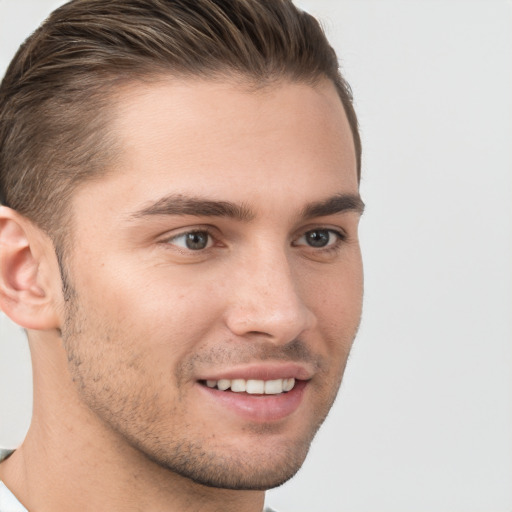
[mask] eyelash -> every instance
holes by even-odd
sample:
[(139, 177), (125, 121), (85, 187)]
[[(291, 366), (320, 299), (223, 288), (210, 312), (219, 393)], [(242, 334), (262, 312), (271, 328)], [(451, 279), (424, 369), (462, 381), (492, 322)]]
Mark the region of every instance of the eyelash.
[(183, 247), (178, 248), (184, 252), (196, 252), (198, 253), (203, 252), (211, 247), (216, 242), (216, 238), (210, 229), (206, 227), (203, 228), (199, 228), (188, 230), (173, 236), (163, 241), (167, 244), (172, 245), (172, 242), (180, 238), (188, 235), (201, 234), (206, 234), (209, 238), (211, 245), (205, 248), (196, 250), (191, 249)]
[[(347, 239), (346, 233), (340, 230), (324, 227), (315, 227), (317, 228), (310, 229), (304, 232), (297, 240), (304, 238), (309, 234), (316, 232), (326, 232), (335, 237), (334, 241), (325, 246), (317, 247), (307, 244), (303, 244), (312, 249), (316, 252), (320, 252), (325, 253), (337, 252), (340, 248), (343, 242), (345, 242)], [(299, 246), (295, 241), (293, 246)]]
[[(298, 247), (305, 246), (317, 253), (322, 254), (327, 254), (339, 251), (343, 243), (347, 240), (347, 236), (344, 231), (325, 227), (315, 227), (304, 232), (292, 242), (292, 247)], [(188, 254), (193, 253), (201, 254), (210, 249), (217, 244), (221, 245), (212, 231), (212, 230), (205, 226), (204, 228), (197, 228), (182, 232), (164, 240), (163, 241), (164, 244), (173, 245), (181, 251)], [(306, 244), (297, 244), (297, 241), (316, 231), (319, 232), (327, 232), (337, 238), (334, 242), (322, 247), (316, 247)], [(208, 244), (205, 248), (193, 250), (193, 249), (178, 246), (172, 243), (178, 239), (186, 236), (196, 234), (206, 234), (209, 239)]]

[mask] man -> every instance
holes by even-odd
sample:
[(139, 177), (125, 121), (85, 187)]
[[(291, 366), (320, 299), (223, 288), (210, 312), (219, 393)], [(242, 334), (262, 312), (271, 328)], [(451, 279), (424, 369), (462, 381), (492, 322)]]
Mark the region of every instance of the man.
[(300, 468), (312, 439), (334, 401), (360, 318), (362, 297), (362, 266), (356, 228), (364, 206), (359, 196), (360, 143), (350, 93), (339, 72), (336, 57), (316, 21), (287, 1), (241, 0), (75, 0), (56, 10), (18, 51), (0, 87), (0, 308), (28, 332), (34, 375), (34, 417), (24, 444), (0, 464), (1, 493), (21, 511), (262, 511), (265, 490), (283, 484)]

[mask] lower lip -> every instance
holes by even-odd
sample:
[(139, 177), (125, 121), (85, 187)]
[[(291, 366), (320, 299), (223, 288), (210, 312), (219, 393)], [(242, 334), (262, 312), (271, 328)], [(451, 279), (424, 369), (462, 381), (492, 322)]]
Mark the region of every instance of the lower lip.
[(307, 381), (296, 381), (294, 388), (288, 392), (275, 395), (253, 395), (245, 393), (239, 393), (228, 391), (222, 391), (205, 386), (198, 383), (199, 388), (212, 400), (217, 404), (234, 412), (239, 416), (245, 419), (253, 422), (262, 423), (274, 422), (284, 419), (294, 413), (300, 406), (307, 385)]

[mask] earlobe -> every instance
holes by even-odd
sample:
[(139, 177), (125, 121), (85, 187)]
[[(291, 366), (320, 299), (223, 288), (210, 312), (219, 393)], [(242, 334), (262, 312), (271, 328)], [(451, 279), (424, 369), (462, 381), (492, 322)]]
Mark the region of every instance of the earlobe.
[(47, 266), (41, 265), (44, 252), (38, 249), (39, 242), (35, 234), (37, 229), (24, 217), (7, 207), (0, 207), (0, 309), (16, 323), (27, 329), (45, 330), (55, 328), (58, 321), (51, 298), (51, 290), (47, 290), (41, 283), (45, 282), (41, 275), (42, 269)]

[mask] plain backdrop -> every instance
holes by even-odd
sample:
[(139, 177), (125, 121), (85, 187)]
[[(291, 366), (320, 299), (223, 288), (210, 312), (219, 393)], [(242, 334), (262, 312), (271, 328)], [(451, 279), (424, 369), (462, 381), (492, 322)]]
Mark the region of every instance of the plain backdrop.
[[(512, 3), (504, 0), (300, 0), (299, 5), (320, 17), (340, 57), (342, 69), (353, 88), (364, 145), (362, 194), (367, 206), (361, 229), (366, 275), (364, 317), (337, 403), (315, 441), (305, 466), (293, 480), (268, 494), (268, 502), (282, 512), (420, 512), (512, 512), (512, 12)], [(21, 442), (29, 422), (31, 402), (29, 358), (23, 333), (4, 318), (0, 318), (0, 446), (15, 446)], [(4, 70), (18, 45), (59, 2), (54, 0), (0, 0), (0, 70)]]

